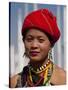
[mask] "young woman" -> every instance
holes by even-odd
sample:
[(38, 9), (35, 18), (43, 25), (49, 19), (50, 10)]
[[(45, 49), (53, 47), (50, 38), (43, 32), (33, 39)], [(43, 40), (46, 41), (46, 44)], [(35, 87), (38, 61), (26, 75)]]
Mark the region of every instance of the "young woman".
[(53, 15), (49, 10), (45, 9), (39, 9), (41, 10), (34, 11), (27, 16), (24, 21), (22, 28), (22, 32), (23, 40), (25, 48), (25, 53), (24, 55), (30, 59), (30, 60), (27, 66), (25, 66), (22, 72), (14, 76), (10, 79), (10, 87), (30, 87), (39, 86), (56, 85), (62, 85), (66, 83), (66, 76), (65, 71), (53, 63), (51, 59), (51, 50), (55, 43), (56, 43), (60, 36), (60, 32), (58, 26), (57, 27), (56, 17), (54, 16)]

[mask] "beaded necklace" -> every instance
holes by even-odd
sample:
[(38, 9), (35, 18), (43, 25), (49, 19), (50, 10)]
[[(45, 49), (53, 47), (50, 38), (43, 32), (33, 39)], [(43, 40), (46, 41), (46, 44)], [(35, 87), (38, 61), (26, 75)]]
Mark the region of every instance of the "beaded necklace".
[(28, 86), (32, 86), (30, 87), (37, 86), (46, 86), (50, 84), (50, 82), (49, 82), (52, 74), (53, 68), (53, 64), (49, 59), (48, 62), (47, 61), (46, 65), (40, 67), (39, 69), (35, 70), (30, 66), (29, 67), (29, 76), (27, 78), (27, 82)]

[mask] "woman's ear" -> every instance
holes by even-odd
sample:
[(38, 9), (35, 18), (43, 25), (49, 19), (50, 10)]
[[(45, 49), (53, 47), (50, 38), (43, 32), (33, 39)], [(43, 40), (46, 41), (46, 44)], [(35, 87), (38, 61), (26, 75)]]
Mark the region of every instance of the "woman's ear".
[(50, 42), (50, 46), (49, 51), (52, 50), (52, 46)]

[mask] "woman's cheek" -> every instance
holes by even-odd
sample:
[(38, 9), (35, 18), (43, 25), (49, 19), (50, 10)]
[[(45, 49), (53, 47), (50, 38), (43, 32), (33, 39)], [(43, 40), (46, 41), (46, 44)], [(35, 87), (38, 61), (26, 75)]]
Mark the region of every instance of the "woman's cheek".
[(29, 53), (30, 48), (30, 44), (26, 43), (25, 42), (25, 47), (26, 53)]
[(46, 53), (48, 53), (50, 49), (50, 46), (45, 44), (41, 45), (40, 48), (41, 52)]

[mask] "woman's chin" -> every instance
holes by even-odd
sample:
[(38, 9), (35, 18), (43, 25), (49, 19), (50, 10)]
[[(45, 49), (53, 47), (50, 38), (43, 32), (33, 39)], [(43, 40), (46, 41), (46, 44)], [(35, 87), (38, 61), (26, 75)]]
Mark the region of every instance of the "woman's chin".
[(37, 57), (33, 57), (29, 59), (33, 62), (39, 62), (41, 59)]

